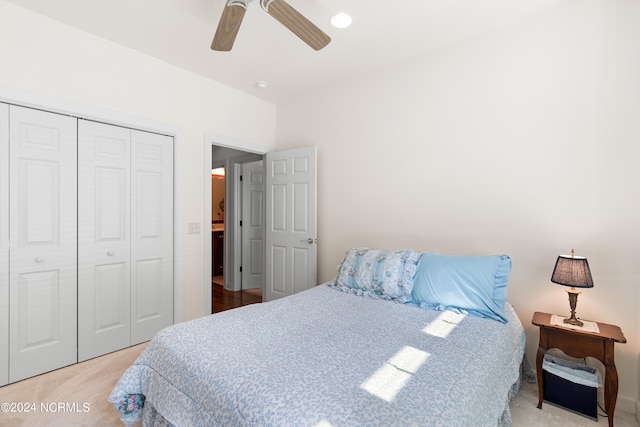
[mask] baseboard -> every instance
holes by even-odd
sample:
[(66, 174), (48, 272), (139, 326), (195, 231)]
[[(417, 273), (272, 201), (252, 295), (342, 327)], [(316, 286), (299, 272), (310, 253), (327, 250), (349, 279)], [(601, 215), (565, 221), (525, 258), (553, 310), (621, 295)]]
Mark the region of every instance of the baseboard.
[(640, 397), (635, 403), (635, 413), (636, 419), (639, 423), (640, 421)]

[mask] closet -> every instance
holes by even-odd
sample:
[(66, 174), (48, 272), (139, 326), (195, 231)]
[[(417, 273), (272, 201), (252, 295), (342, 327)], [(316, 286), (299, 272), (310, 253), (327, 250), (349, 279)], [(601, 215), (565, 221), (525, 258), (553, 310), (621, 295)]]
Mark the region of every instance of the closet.
[(173, 323), (173, 137), (95, 122), (65, 115), (0, 103), (0, 386), (148, 340), (160, 329)]
[(78, 126), (78, 251), (78, 312), (79, 362), (87, 359), (151, 339), (157, 331), (173, 323), (173, 141), (171, 137), (79, 119)]

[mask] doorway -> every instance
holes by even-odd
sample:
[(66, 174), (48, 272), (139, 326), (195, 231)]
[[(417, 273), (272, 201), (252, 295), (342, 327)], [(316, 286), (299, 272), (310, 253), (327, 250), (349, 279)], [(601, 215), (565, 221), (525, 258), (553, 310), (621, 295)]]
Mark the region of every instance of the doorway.
[(228, 147), (212, 144), (211, 149), (211, 203), (206, 205), (210, 207), (211, 229), (211, 261), (210, 265), (211, 277), (211, 300), (210, 313), (262, 301), (262, 287), (255, 289), (243, 289), (243, 268), (245, 277), (247, 266), (243, 266), (244, 246), (248, 246), (244, 241), (248, 235), (242, 223), (246, 216), (246, 201), (243, 202), (243, 165), (262, 163), (263, 155)]
[[(263, 297), (267, 301), (289, 295), (316, 286), (317, 280), (317, 147), (303, 147), (278, 151), (269, 151), (233, 141), (224, 142), (225, 138), (207, 135), (204, 144), (205, 191), (204, 195), (205, 219), (207, 224), (211, 217), (211, 182), (208, 176), (215, 162), (225, 164), (226, 176), (224, 255), (224, 288), (236, 291), (241, 290), (239, 266), (241, 257), (239, 216), (242, 212), (240, 198), (237, 192), (241, 164), (262, 160), (264, 168), (265, 234)], [(295, 218), (299, 226), (292, 227), (295, 221), (287, 221), (287, 228), (277, 231), (278, 241), (273, 231), (290, 210), (274, 209), (274, 200), (284, 200), (284, 193), (293, 194), (290, 198), (292, 207), (291, 218)], [(204, 262), (203, 301), (204, 313), (212, 313), (211, 262)], [(205, 260), (211, 257), (211, 238), (207, 231), (204, 237)], [(226, 155), (229, 151), (233, 153), (239, 153), (237, 157)]]
[(224, 287), (224, 250), (225, 206), (225, 190), (226, 186), (225, 167), (218, 167), (213, 169), (211, 174), (212, 202), (211, 209), (212, 213), (211, 217), (212, 261), (212, 284), (219, 286)]

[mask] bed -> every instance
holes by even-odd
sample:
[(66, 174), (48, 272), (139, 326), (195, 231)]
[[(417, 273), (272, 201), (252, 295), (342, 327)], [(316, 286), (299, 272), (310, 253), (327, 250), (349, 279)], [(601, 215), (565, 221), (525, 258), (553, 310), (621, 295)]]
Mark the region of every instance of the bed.
[[(118, 381), (109, 398), (119, 411), (123, 422), (128, 426), (142, 420), (144, 426), (391, 426), (511, 426), (508, 402), (517, 391), (525, 341), (523, 328), (512, 306), (507, 303), (502, 307), (500, 320), (474, 315), (472, 311), (445, 306), (429, 307), (401, 296), (390, 298), (379, 289), (372, 295), (336, 280), (279, 300), (242, 307), (171, 326), (159, 332), (140, 356)], [(413, 266), (406, 272), (414, 281), (418, 261), (405, 256), (405, 263)]]

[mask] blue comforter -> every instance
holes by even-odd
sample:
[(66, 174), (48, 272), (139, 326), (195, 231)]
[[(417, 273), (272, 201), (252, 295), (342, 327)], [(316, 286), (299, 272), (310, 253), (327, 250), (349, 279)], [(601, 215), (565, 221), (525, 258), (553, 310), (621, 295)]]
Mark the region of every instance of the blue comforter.
[(175, 325), (159, 332), (136, 361), (119, 380), (108, 399), (119, 409), (124, 424), (132, 424), (143, 418), (143, 425), (216, 426), (484, 426), (510, 425), (508, 398), (519, 381), (519, 368), (523, 356), (525, 337), (521, 323), (509, 303), (505, 308), (506, 324), (492, 320), (436, 311), (343, 293), (323, 284), (307, 291), (273, 302), (251, 305)]

